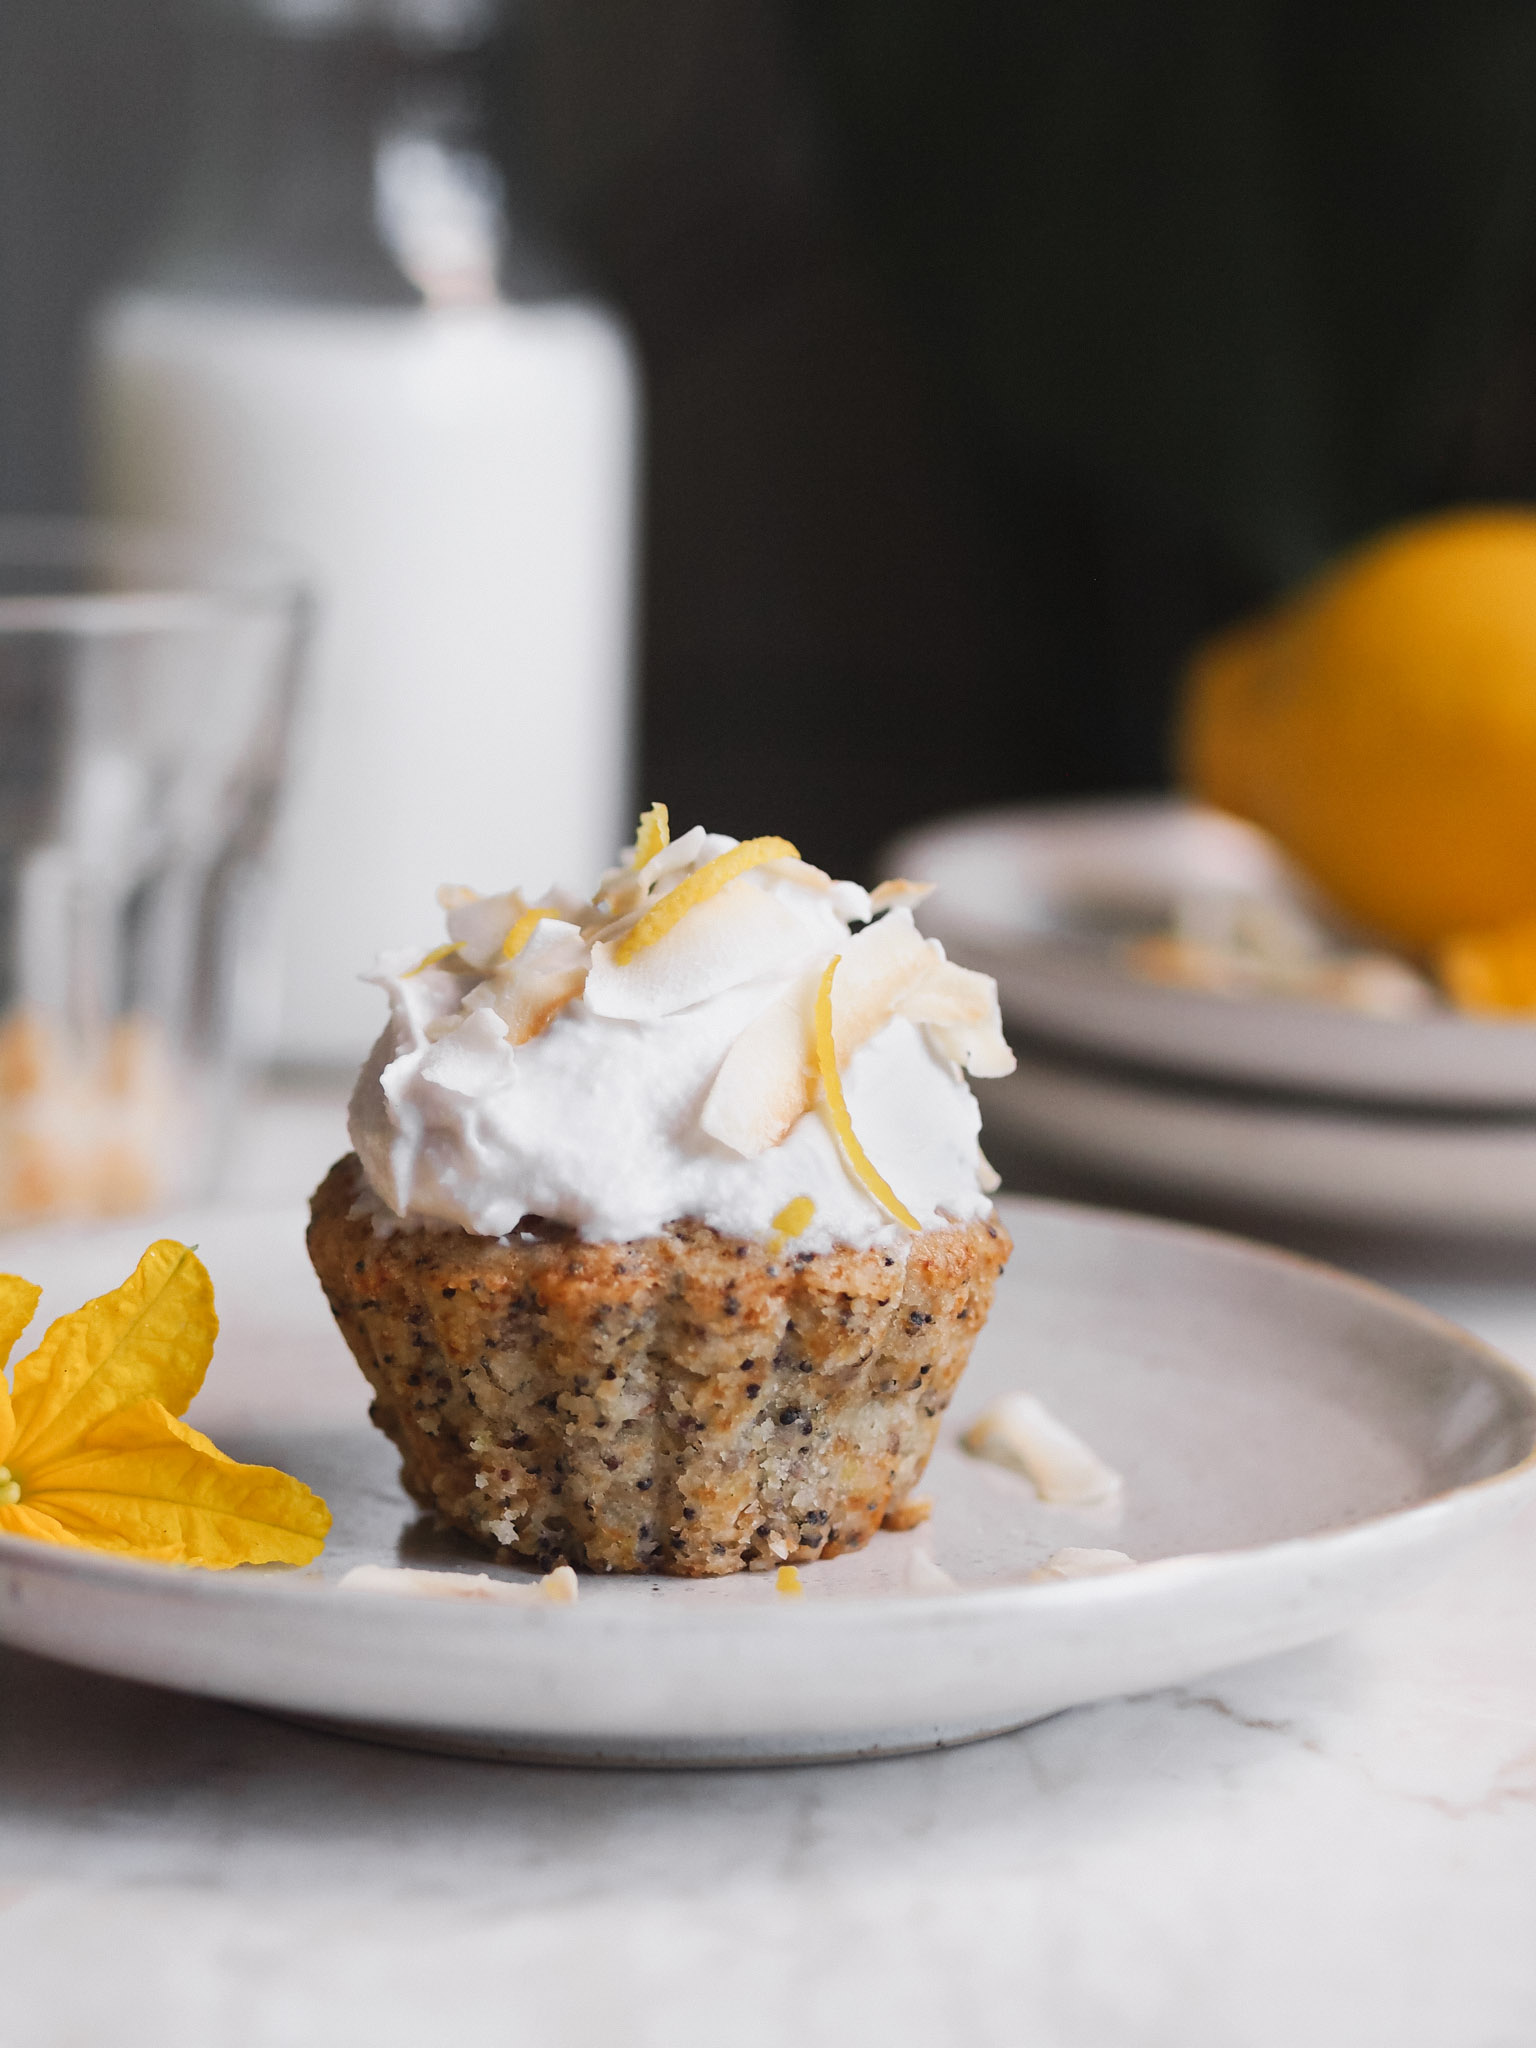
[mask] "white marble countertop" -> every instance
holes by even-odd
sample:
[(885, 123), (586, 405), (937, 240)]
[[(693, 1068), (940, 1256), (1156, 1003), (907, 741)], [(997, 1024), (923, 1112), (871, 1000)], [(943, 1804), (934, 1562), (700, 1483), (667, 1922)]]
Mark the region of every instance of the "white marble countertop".
[[(0, 1651), (0, 2040), (9, 2048), (390, 2048), (471, 2040), (533, 2048), (722, 2048), (870, 2041), (992, 2048), (1528, 2048), (1536, 2032), (1536, 1516), (1528, 1516), (1420, 1595), (1344, 1638), (1179, 1691), (1092, 1707), (965, 1750), (860, 1765), (679, 1775), (539, 1769), (407, 1755)], [(1536, 1281), (1452, 1258), (1383, 1265), (1374, 1269), (1536, 1364)], [(275, 1104), (244, 1151), (241, 1185), (263, 1199), (288, 1193), (337, 1149), (334, 1103)]]

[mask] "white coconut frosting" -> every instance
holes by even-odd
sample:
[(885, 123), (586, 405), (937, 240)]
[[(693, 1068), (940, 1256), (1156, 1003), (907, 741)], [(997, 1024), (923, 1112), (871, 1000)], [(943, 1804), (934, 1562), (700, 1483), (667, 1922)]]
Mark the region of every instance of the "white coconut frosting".
[(792, 1237), (797, 1250), (905, 1241), (902, 1211), (921, 1228), (987, 1215), (995, 1179), (978, 1150), (979, 1109), (964, 1076), (1011, 1072), (992, 980), (955, 966), (916, 930), (908, 904), (926, 892), (897, 882), (871, 894), (802, 863), (782, 842), (738, 842), (697, 828), (669, 844), (659, 806), (626, 857), (585, 904), (554, 890), (538, 899), (442, 889), (449, 942), (428, 956), (386, 955), (371, 978), (387, 992), (391, 1016), (354, 1089), (349, 1125), (379, 1227), (441, 1225), (502, 1237), (531, 1215), (573, 1226), (587, 1240), (631, 1240), (688, 1216), (731, 1235)]

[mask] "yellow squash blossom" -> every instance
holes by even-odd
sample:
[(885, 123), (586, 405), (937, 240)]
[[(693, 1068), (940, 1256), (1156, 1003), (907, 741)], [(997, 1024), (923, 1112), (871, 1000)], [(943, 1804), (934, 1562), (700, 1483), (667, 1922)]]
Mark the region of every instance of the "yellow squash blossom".
[[(156, 1561), (224, 1568), (246, 1563), (306, 1564), (319, 1553), (331, 1522), (325, 1503), (295, 1479), (270, 1468), (237, 1464), (178, 1418), (200, 1389), (218, 1330), (211, 1279), (192, 1249), (168, 1240), (152, 1245), (123, 1286), (54, 1322), (36, 1350), (15, 1365), (10, 1390), (0, 1375), (0, 1532), (61, 1544), (102, 1549)], [(0, 1368), (33, 1316), (41, 1290), (19, 1277), (0, 1274)]]

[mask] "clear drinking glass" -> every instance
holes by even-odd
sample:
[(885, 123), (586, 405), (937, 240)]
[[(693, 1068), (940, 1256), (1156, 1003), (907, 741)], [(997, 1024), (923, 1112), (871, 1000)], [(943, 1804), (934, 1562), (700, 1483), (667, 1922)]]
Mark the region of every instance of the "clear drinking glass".
[(209, 1191), (243, 1076), (267, 1051), (277, 997), (267, 929), (266, 860), (281, 783), (308, 606), (302, 585), (281, 563), (163, 533), (82, 522), (0, 520), (0, 1221), (126, 1213)]

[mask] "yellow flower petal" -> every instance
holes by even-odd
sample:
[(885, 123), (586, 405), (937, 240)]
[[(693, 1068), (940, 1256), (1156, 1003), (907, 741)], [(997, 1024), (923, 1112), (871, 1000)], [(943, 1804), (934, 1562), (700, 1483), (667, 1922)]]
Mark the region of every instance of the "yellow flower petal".
[(32, 1320), (42, 1290), (38, 1286), (16, 1275), (0, 1274), (0, 1368), (7, 1364), (12, 1348)]
[(28, 1479), (25, 1503), (55, 1519), (69, 1540), (151, 1559), (221, 1569), (247, 1563), (306, 1564), (319, 1554), (332, 1519), (324, 1503), (298, 1480), (269, 1467), (237, 1465), (194, 1429), (173, 1417), (156, 1401), (148, 1400), (105, 1417), (78, 1448)]
[[(4, 1366), (15, 1343), (32, 1319), (41, 1291), (37, 1286), (15, 1275), (0, 1274), (0, 1369)], [(14, 1441), (16, 1429), (10, 1394), (4, 1378), (0, 1376), (0, 1466), (4, 1463)]]
[(0, 1506), (0, 1532), (70, 1547), (82, 1547), (80, 1539), (68, 1533), (52, 1515), (24, 1503)]
[(5, 1460), (24, 1474), (35, 1474), (115, 1411), (152, 1398), (174, 1414), (182, 1414), (200, 1387), (210, 1359), (218, 1326), (210, 1278), (192, 1250), (167, 1239), (150, 1246), (124, 1286), (55, 1321), (37, 1350), (16, 1364), (14, 1375), (15, 1438)]

